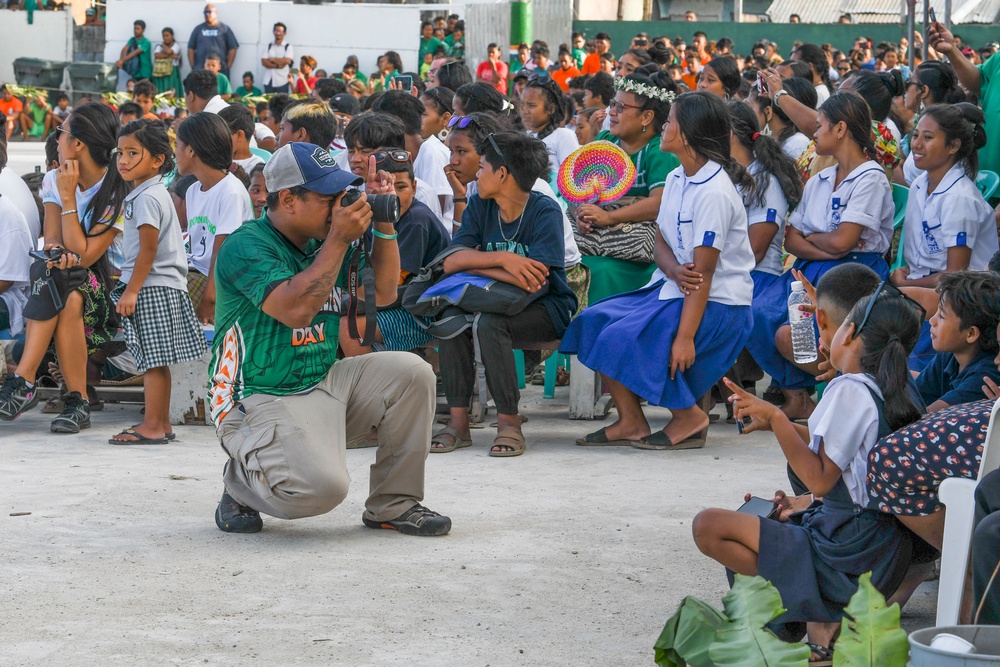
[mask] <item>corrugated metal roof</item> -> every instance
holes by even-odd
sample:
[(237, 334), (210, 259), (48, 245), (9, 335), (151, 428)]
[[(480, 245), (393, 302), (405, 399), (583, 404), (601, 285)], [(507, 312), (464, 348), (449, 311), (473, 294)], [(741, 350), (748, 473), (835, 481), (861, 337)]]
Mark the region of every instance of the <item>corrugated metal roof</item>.
[[(773, 22), (787, 22), (791, 14), (798, 14), (804, 23), (837, 23), (840, 17), (845, 14), (851, 15), (853, 22), (859, 24), (882, 23), (899, 23), (903, 0), (775, 0), (766, 12)], [(981, 23), (988, 24), (996, 23), (1000, 15), (1000, 0), (953, 0), (952, 19), (955, 24)], [(945, 0), (931, 0), (931, 4), (940, 20), (944, 18)], [(922, 23), (922, 0), (917, 0), (918, 23)]]

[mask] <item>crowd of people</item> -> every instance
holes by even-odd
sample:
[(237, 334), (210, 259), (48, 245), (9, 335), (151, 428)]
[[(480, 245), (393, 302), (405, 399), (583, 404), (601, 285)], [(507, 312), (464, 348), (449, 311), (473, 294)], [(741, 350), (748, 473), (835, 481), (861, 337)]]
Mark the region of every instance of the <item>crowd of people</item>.
[[(938, 22), (927, 31), (927, 59), (908, 69), (909, 45), (856, 40), (850, 50), (796, 42), (785, 56), (767, 39), (738, 56), (730, 39), (696, 32), (690, 42), (642, 34), (615, 50), (607, 33), (573, 36), (555, 55), (545, 42), (522, 45), (509, 65), (494, 43), (474, 74), (463, 62), (464, 25), (456, 15), (421, 24), (420, 60), (410, 72), (391, 50), (367, 78), (352, 58), (332, 77), (310, 55), (297, 58), (280, 22), (261, 56), (263, 94), (248, 71), (235, 91), (227, 78), (238, 44), (209, 5), (187, 48), (192, 71), (179, 82), (180, 51), (170, 30), (153, 50), (139, 21), (118, 65), (138, 59), (128, 104), (82, 100), (8, 114), (7, 134), (48, 137), (40, 210), (20, 196), (0, 156), (0, 329), (22, 339), (0, 394), (0, 418), (11, 420), (37, 404), (40, 384), (53, 377), (64, 389), (50, 404), (57, 434), (89, 428), (98, 381), (142, 376), (146, 400), (143, 420), (109, 439), (118, 445), (170, 443), (168, 366), (204, 355), (207, 325), (213, 325), (208, 410), (228, 457), (216, 522), (224, 532), (258, 532), (262, 513), (287, 520), (327, 512), (347, 493), (346, 448), (378, 446), (363, 523), (417, 535), (444, 535), (452, 521), (422, 505), (425, 455), (472, 447), (469, 411), (480, 363), (499, 418), (489, 456), (510, 458), (526, 451), (514, 350), (550, 344), (597, 371), (614, 400), (618, 420), (576, 441), (581, 446), (627, 446), (660, 451), (705, 447), (717, 400), (741, 431), (772, 430), (787, 461), (790, 492), (776, 492), (774, 518), (710, 508), (693, 523), (696, 545), (732, 572), (763, 575), (780, 590), (786, 612), (771, 625), (791, 642), (807, 634), (817, 663), (831, 652), (844, 607), (865, 571), (883, 594), (905, 603), (941, 548), (944, 513), (935, 491), (945, 477), (976, 477), (993, 402), (1000, 394), (1000, 263), (997, 213), (975, 184), (983, 171), (1000, 171), (995, 44), (974, 52)], [(627, 195), (611, 204), (568, 206), (555, 187), (558, 168), (582, 145), (600, 141), (618, 146), (638, 173)], [(500, 283), (517, 288), (517, 301), (500, 309), (455, 306), (433, 316), (412, 313), (412, 288), (433, 290), (448, 284)], [(786, 304), (794, 281), (804, 287), (821, 353), (815, 363), (796, 362)], [(986, 593), (997, 555), (975, 550), (976, 596), (989, 616), (1000, 612), (997, 591)], [(670, 408), (672, 419), (654, 431), (642, 403)], [(183, 112), (156, 101), (166, 85), (185, 96)], [(977, 542), (995, 544), (998, 531), (984, 509)], [(432, 435), (437, 394), (448, 403), (447, 424)], [(894, 205), (893, 186), (907, 193), (905, 212)]]

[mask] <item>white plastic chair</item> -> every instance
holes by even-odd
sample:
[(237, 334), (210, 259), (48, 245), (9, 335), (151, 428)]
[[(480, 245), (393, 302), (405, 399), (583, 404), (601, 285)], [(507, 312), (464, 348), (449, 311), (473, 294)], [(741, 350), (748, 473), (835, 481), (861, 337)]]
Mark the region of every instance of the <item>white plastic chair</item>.
[(976, 480), (961, 478), (949, 478), (942, 481), (938, 493), (939, 500), (946, 506), (945, 523), (938, 592), (936, 627), (957, 626), (965, 584), (973, 529), (975, 501), (974, 494), (976, 487), (986, 474), (1000, 467), (1000, 427), (997, 416), (1000, 411), (1000, 399), (993, 406), (982, 454), (980, 469)]

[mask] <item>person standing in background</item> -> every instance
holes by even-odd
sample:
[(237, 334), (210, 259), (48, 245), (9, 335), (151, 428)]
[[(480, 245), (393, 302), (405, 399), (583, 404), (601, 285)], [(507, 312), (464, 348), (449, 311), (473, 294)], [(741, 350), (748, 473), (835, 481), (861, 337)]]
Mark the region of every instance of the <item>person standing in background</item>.
[(502, 95), (506, 95), (508, 86), (507, 81), (509, 70), (509, 66), (501, 60), (501, 53), (497, 44), (493, 43), (488, 45), (488, 58), (478, 66), (476, 74), (477, 81), (486, 83), (497, 89)]
[[(153, 68), (152, 82), (160, 92), (173, 91), (175, 97), (182, 98), (184, 94), (180, 73), (182, 62), (182, 52), (175, 39), (175, 34), (173, 28), (165, 27), (161, 33), (163, 41), (155, 47), (153, 56), (158, 66)], [(162, 60), (170, 63), (169, 71), (165, 74), (157, 74), (168, 70), (165, 65), (161, 65)]]
[(219, 22), (215, 5), (207, 4), (203, 12), (205, 21), (193, 30), (188, 42), (188, 60), (194, 70), (203, 68), (207, 56), (212, 53), (217, 53), (223, 56), (222, 71), (228, 78), (239, 44), (232, 30), (226, 24)]
[(293, 46), (284, 42), (287, 30), (283, 23), (279, 22), (273, 25), (273, 33), (274, 41), (268, 44), (261, 54), (261, 63), (265, 70), (262, 80), (265, 93), (289, 93), (289, 68), (295, 57)]

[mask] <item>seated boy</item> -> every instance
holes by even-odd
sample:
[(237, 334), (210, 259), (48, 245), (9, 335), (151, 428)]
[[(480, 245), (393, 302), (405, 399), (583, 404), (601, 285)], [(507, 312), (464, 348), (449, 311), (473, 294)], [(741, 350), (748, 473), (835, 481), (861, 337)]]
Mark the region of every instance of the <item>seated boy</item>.
[(145, 79), (137, 82), (132, 92), (132, 101), (139, 105), (142, 109), (143, 113), (142, 118), (150, 120), (160, 120), (153, 111), (156, 101), (155, 99), (158, 93), (158, 88), (150, 81)]
[(126, 102), (119, 107), (119, 116), (122, 126), (126, 125), (130, 122), (140, 119), (143, 115), (142, 109), (136, 102)]
[(206, 58), (203, 68), (215, 74), (217, 78), (217, 85), (218, 93), (223, 99), (227, 101), (232, 97), (233, 91), (230, 80), (226, 74), (222, 73), (221, 56), (215, 53), (211, 53)]
[[(392, 148), (374, 153), (377, 169), (386, 171), (392, 176), (396, 195), (400, 198), (400, 218), (396, 225), (400, 258), (400, 286), (405, 285), (448, 246), (450, 239), (446, 229), (427, 206), (414, 199), (416, 184), (411, 160), (408, 151)], [(364, 347), (348, 334), (348, 318), (340, 318), (340, 342), (345, 355), (349, 357), (367, 353), (373, 350), (409, 351), (427, 344), (431, 337), (415, 320), (411, 314), (398, 305), (377, 311), (377, 327), (372, 348)], [(364, 334), (365, 318), (358, 316), (359, 333)]]
[(28, 99), (24, 106), (24, 110), (19, 119), (23, 137), (27, 140), (31, 138), (38, 138), (46, 136), (53, 128), (53, 116), (47, 104), (47, 94), (43, 89), (33, 98)]
[(951, 406), (983, 399), (984, 377), (1000, 383), (1000, 374), (994, 361), (998, 351), (996, 333), (1000, 318), (1000, 276), (992, 272), (962, 271), (942, 275), (937, 286), (937, 292), (940, 296), (937, 311), (930, 321), (932, 345), (936, 353), (930, 363), (916, 379), (916, 384), (929, 413)]
[(59, 125), (68, 118), (73, 109), (69, 102), (68, 94), (60, 92), (57, 98), (55, 108), (53, 109), (53, 113), (56, 119), (55, 125)]
[(250, 141), (254, 134), (255, 127), (252, 112), (245, 106), (241, 104), (232, 104), (221, 110), (218, 114), (227, 124), (232, 137), (233, 151), (232, 160), (241, 166), (249, 176), (256, 166), (265, 162), (262, 158), (250, 152)]

